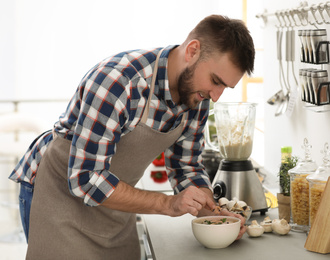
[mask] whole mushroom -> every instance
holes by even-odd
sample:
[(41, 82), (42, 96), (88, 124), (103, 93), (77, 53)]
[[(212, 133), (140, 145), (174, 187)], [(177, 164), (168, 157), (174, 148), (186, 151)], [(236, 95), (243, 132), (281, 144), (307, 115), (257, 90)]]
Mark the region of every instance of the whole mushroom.
[(291, 227), (285, 219), (274, 219), (272, 222), (272, 228), (274, 232), (280, 235), (284, 235), (288, 234), (291, 229)]
[(264, 228), (264, 232), (269, 233), (273, 231), (272, 226), (272, 221), (269, 217), (268, 215), (265, 219), (264, 217), (264, 221), (263, 221), (259, 224)]
[(223, 197), (218, 200), (219, 204), (219, 206), (223, 208), (224, 206), (225, 208), (228, 203), (229, 201), (227, 198)]
[(253, 220), (251, 224), (247, 228), (247, 232), (250, 237), (257, 237), (261, 236), (264, 232), (264, 230), (262, 226), (258, 224), (259, 223), (255, 220)]

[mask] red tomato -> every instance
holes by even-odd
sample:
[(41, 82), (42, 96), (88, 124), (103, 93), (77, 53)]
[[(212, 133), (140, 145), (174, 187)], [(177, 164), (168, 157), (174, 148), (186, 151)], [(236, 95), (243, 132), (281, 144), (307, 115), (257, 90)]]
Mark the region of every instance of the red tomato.
[(151, 177), (155, 182), (159, 183), (166, 182), (168, 179), (168, 177), (165, 170), (161, 170), (163, 171), (151, 171)]
[(164, 166), (165, 164), (165, 160), (164, 153), (161, 153), (152, 163), (156, 166)]

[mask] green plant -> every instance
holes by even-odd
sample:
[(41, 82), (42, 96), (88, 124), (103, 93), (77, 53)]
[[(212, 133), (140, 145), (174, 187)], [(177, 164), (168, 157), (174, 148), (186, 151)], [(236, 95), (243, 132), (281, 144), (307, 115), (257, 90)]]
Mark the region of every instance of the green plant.
[(298, 157), (294, 156), (290, 157), (286, 157), (284, 162), (281, 164), (280, 169), (278, 176), (279, 176), (280, 189), (280, 193), (283, 193), (284, 196), (290, 196), (290, 176), (288, 172), (291, 169), (295, 167), (298, 161)]

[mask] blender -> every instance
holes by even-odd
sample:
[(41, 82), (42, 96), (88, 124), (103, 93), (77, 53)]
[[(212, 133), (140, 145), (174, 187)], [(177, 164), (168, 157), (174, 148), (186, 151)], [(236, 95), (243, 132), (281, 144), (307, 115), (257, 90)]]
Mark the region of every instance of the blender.
[(214, 105), (214, 111), (219, 147), (219, 151), (222, 158), (217, 172), (212, 183), (214, 191), (214, 199), (217, 200), (222, 197), (226, 197), (229, 201), (234, 198), (244, 201), (250, 206), (254, 212), (259, 210), (263, 215), (268, 209), (265, 194), (261, 183), (251, 161), (249, 158), (252, 152), (256, 110), (256, 104), (243, 102), (238, 103), (236, 102), (225, 103), (221, 102)]

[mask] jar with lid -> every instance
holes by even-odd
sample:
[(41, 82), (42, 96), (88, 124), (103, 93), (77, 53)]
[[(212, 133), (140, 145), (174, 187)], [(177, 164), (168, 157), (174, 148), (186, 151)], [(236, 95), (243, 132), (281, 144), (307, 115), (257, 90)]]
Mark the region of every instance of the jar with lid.
[(301, 99), (302, 101), (306, 101), (306, 90), (307, 86), (305, 85), (307, 85), (306, 70), (304, 69), (299, 69), (299, 75), (301, 91)]
[(311, 30), (310, 32), (310, 36), (312, 51), (313, 56), (312, 54), (313, 59), (311, 62), (316, 64), (329, 62), (328, 61), (328, 57), (327, 50), (328, 46), (327, 42), (325, 45), (325, 41), (327, 40), (327, 34), (326, 29), (318, 29), (316, 30)]
[(307, 177), (307, 181), (309, 182), (309, 223), (310, 227), (312, 226), (318, 209), (321, 201), (321, 197), (325, 189), (326, 184), (330, 176), (330, 152), (328, 143), (326, 143), (322, 152), (324, 155), (323, 160), (323, 164), (317, 168), (317, 169), (314, 174), (312, 174)]
[(281, 147), (281, 161), (279, 177), (280, 191), (280, 193), (284, 194), (285, 196), (289, 196), (290, 194), (290, 177), (288, 171), (291, 168), (288, 168), (287, 161), (287, 160), (292, 158), (292, 147), (290, 146), (283, 146), (285, 147)]
[(303, 37), (304, 30), (298, 30), (298, 34), (300, 41), (300, 45), (301, 43), (300, 48), (301, 46), (300, 50), (301, 48), (300, 56), (300, 60), (301, 62), (305, 62), (306, 58), (305, 60), (305, 39)]
[(290, 179), (290, 195), (291, 213), (290, 224), (293, 231), (303, 232), (307, 232), (309, 229), (309, 184), (306, 177), (315, 172), (317, 168), (317, 165), (314, 160), (311, 159), (311, 145), (309, 145), (308, 141), (305, 137), (303, 147), (305, 154), (305, 158), (298, 161), (297, 166), (290, 170), (289, 169)]
[[(321, 83), (326, 82), (327, 82), (328, 78), (328, 75), (327, 70), (314, 70), (316, 71), (311, 71), (312, 88), (314, 91), (314, 104), (318, 105), (323, 104), (327, 104), (328, 102), (328, 91), (327, 86), (323, 87), (319, 90), (320, 86)], [(318, 96), (318, 92), (320, 92), (319, 94)]]
[(309, 68), (307, 69), (306, 70), (306, 101), (310, 103), (315, 103), (314, 96), (314, 91), (312, 81), (311, 73), (317, 69), (313, 68)]
[(309, 63), (313, 63), (313, 59), (312, 55), (313, 55), (311, 39), (311, 31), (313, 30), (306, 30), (306, 50), (307, 62)]

